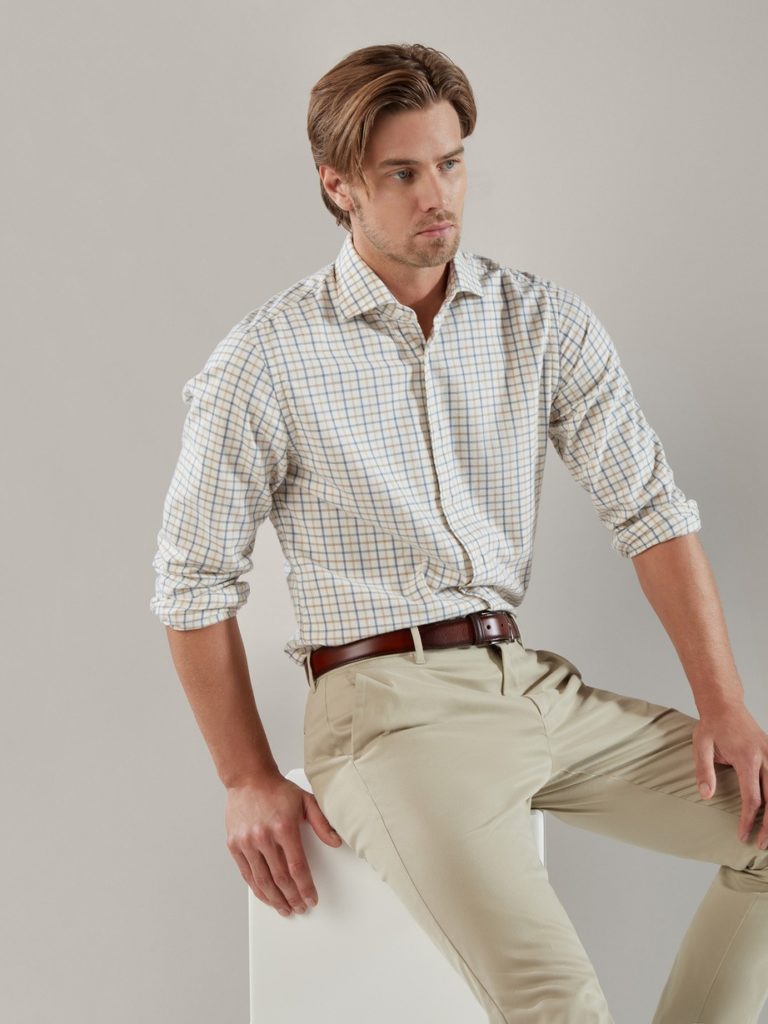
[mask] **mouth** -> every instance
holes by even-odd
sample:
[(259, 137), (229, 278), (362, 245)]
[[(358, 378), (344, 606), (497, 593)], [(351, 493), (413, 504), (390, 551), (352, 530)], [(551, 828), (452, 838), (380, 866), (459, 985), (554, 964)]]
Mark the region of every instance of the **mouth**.
[(435, 225), (418, 233), (419, 234), (427, 236), (433, 236), (437, 237), (446, 234), (453, 229), (453, 224), (447, 221), (446, 223)]

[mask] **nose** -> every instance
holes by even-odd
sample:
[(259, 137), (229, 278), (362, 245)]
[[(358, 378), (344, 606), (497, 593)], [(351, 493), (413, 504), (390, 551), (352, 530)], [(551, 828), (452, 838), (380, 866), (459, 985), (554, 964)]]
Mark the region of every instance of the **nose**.
[(425, 176), (422, 181), (419, 197), (421, 208), (425, 210), (438, 209), (449, 209), (448, 195), (450, 190), (449, 184), (445, 180), (441, 180), (438, 174)]

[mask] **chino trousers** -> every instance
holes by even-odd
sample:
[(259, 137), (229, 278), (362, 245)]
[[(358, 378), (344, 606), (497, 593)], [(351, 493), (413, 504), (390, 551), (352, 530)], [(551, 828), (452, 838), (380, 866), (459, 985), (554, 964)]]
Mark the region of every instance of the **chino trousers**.
[(586, 684), (577, 666), (556, 652), (525, 647), (523, 639), (479, 646), (423, 650), (419, 631), (412, 626), (415, 651), (364, 658), (314, 677), (307, 663), (308, 692), (304, 722), (305, 771), (322, 812), (344, 840), (388, 885), (469, 986), (493, 1024), (615, 1024), (595, 970), (539, 859), (530, 822), (530, 809), (539, 807), (567, 823), (640, 846), (719, 866), (686, 931), (651, 1024), (755, 1024), (768, 994), (768, 854), (755, 843), (765, 808), (759, 810), (748, 845), (737, 839), (741, 800), (737, 774), (731, 766), (716, 764), (717, 788), (708, 802), (697, 790), (691, 733), (698, 720), (676, 709)]

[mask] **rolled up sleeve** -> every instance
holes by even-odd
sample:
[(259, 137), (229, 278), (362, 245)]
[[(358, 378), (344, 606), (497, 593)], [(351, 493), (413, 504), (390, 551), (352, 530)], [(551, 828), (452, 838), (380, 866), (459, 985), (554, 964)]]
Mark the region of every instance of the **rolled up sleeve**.
[(180, 630), (197, 629), (235, 615), (247, 599), (251, 587), (241, 576), (252, 569), (251, 556), (258, 527), (272, 510), (272, 495), (287, 473), (288, 438), (256, 327), (247, 319), (235, 326), (215, 348), (202, 370), (183, 385), (182, 398), (189, 407), (183, 426), (181, 448), (164, 503), (162, 521), (152, 565), (155, 572), (155, 591), (149, 606), (164, 624)]
[(630, 558), (658, 543), (700, 530), (701, 523), (698, 505), (677, 487), (661, 441), (646, 419), (635, 398), (612, 341), (602, 324), (582, 299), (567, 289), (554, 287), (554, 299), (558, 317), (559, 380), (550, 410), (549, 436), (562, 461), (578, 484), (589, 493), (599, 519), (613, 532), (612, 547), (622, 556)]

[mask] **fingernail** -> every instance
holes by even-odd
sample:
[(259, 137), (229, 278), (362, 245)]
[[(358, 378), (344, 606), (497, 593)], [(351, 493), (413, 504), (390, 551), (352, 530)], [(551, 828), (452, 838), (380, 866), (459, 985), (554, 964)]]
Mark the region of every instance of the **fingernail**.
[(708, 798), (710, 794), (710, 786), (706, 783), (701, 783), (699, 787), (702, 798)]
[(761, 841), (760, 845), (760, 849), (764, 850), (768, 849), (768, 837), (766, 837)]
[(317, 904), (317, 899), (313, 897), (309, 897), (306, 902), (311, 906), (316, 906)]

